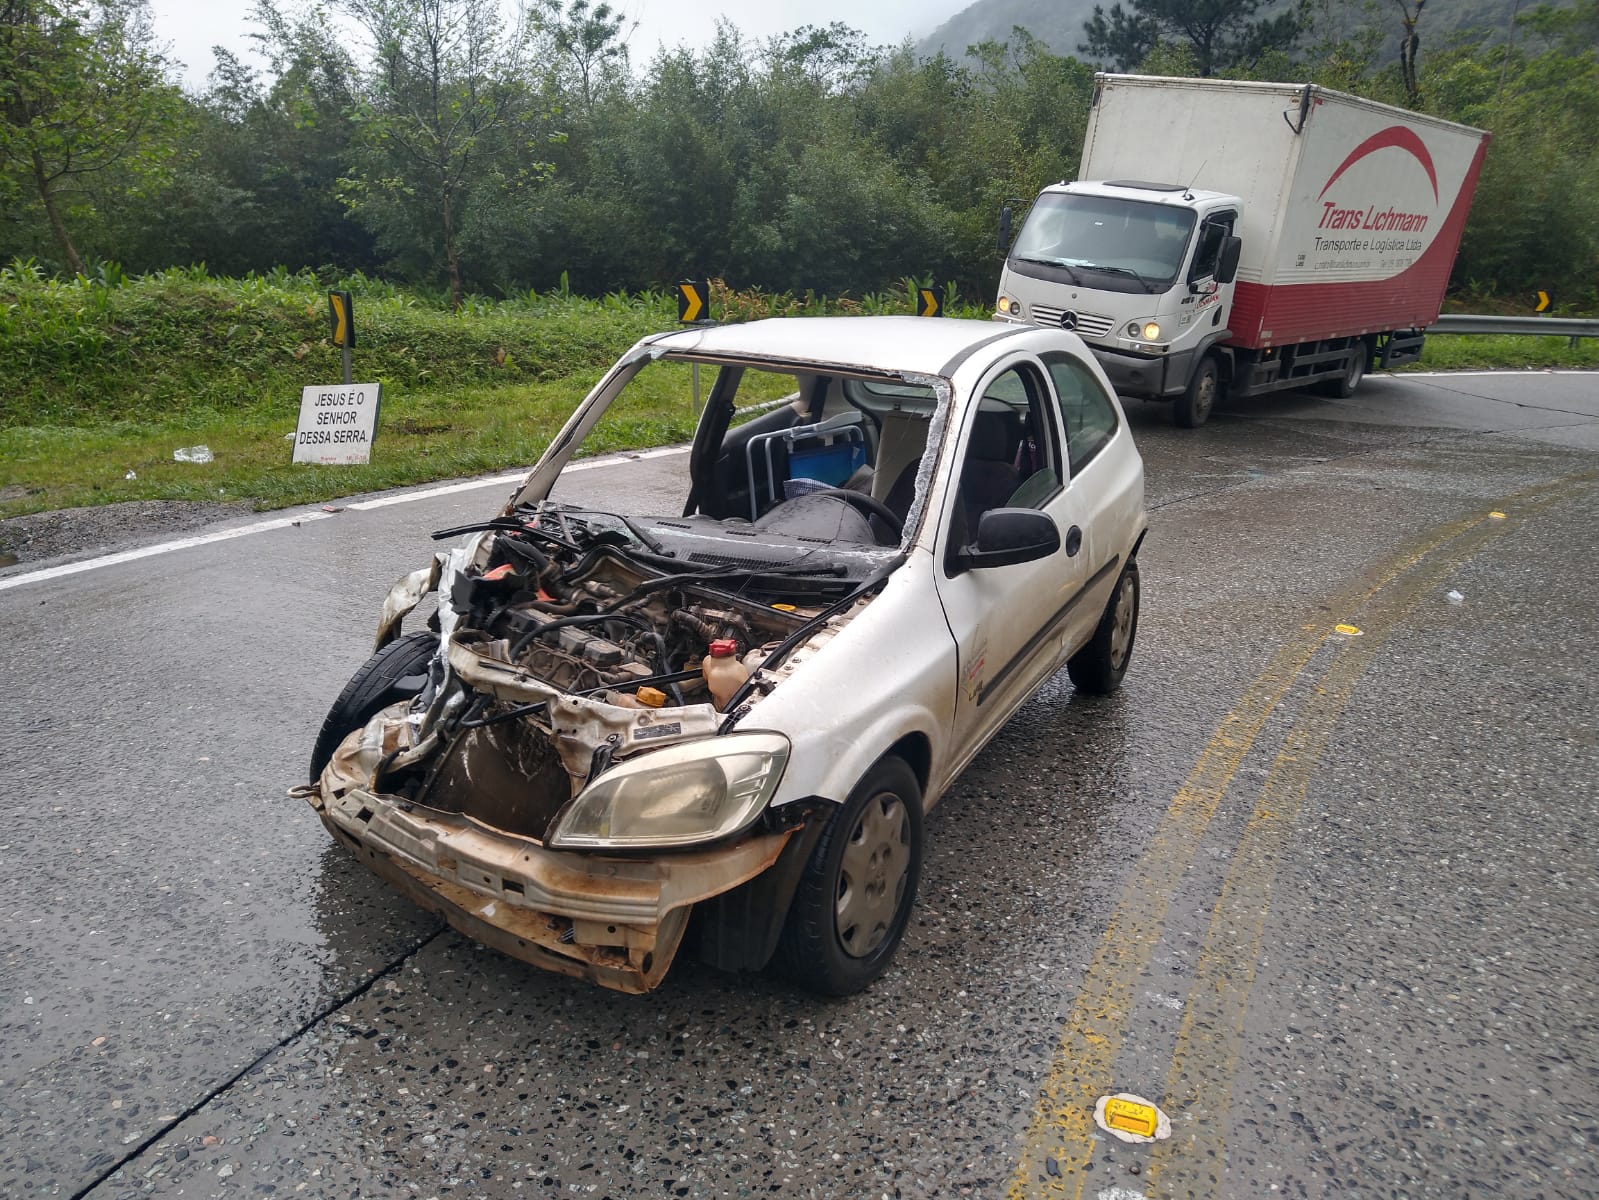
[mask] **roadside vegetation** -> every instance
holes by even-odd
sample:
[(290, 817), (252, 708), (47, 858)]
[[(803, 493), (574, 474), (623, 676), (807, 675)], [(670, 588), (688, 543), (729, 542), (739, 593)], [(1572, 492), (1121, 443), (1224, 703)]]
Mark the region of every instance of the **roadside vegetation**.
[[(0, 270), (0, 519), (43, 510), (134, 500), (243, 501), (267, 509), (529, 465), (610, 363), (640, 336), (676, 326), (676, 299), (657, 291), (584, 298), (559, 290), (494, 301), (475, 298), (455, 311), (386, 283), (357, 278), (338, 281), (353, 292), (358, 334), (354, 373), (359, 381), (383, 383), (383, 407), (372, 463), (364, 466), (319, 466), (289, 462), (302, 387), (338, 381), (341, 355), (329, 342), (325, 284), (310, 272), (221, 280), (192, 269), (130, 279), (115, 273), (63, 282), (24, 264)], [(1432, 337), (1421, 368), (1520, 367), (1599, 367), (1599, 344), (1556, 338)], [(737, 292), (713, 283), (711, 310), (717, 319), (913, 311), (912, 280), (897, 289), (854, 299)], [(694, 419), (686, 385), (642, 410), (610, 449), (643, 448), (688, 440)], [(987, 303), (966, 304), (949, 292), (945, 309), (952, 316), (988, 317)], [(206, 446), (211, 462), (178, 461), (173, 452)]]
[[(872, 45), (848, 26), (804, 27), (757, 44), (726, 23), (711, 44), (631, 61), (621, 11), (590, 0), (537, 0), (510, 13), (492, 0), (344, 0), (340, 15), (299, 0), (257, 0), (251, 16), (263, 66), (222, 54), (204, 88), (184, 90), (151, 33), (144, 0), (13, 0), (0, 6), (0, 257), (0, 396), (0, 519), (48, 508), (144, 499), (248, 501), (266, 508), (530, 463), (608, 363), (638, 336), (676, 323), (669, 285), (685, 276), (718, 278), (713, 316), (737, 320), (779, 313), (911, 311), (908, 277), (943, 288), (949, 314), (986, 316), (1001, 263), (995, 244), (999, 208), (1075, 172), (1098, 68), (1311, 81), (1490, 129), (1494, 136), (1454, 274), (1455, 311), (1527, 311), (1543, 288), (1560, 316), (1599, 310), (1599, 0), (1539, 4), (1514, 16), (1513, 31), (1471, 30), (1418, 47), (1427, 27), (1420, 0), (1387, 9), (1357, 0), (1323, 0), (1267, 19), (1252, 0), (1131, 0), (1095, 17), (1082, 47), (1050, 47), (1020, 28), (954, 56)], [(329, 287), (353, 291), (359, 340), (355, 375), (385, 387), (376, 461), (366, 468), (289, 465), (300, 388), (340, 378), (325, 315)], [(1423, 366), (1595, 366), (1599, 352), (1561, 339), (1434, 338)], [(692, 414), (675, 396), (624, 435), (642, 446), (687, 438)], [(173, 451), (204, 445), (213, 462), (175, 462)], [(1398, 32), (1409, 50), (1398, 64), (1384, 47)]]

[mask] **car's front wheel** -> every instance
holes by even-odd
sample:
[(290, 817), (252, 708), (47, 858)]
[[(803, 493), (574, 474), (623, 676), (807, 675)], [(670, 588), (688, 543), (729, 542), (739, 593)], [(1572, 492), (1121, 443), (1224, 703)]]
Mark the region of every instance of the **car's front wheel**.
[(833, 814), (800, 879), (773, 962), (779, 972), (802, 987), (827, 995), (842, 996), (861, 991), (886, 970), (902, 939), (916, 895), (922, 855), (922, 791), (914, 773), (902, 759), (890, 757), (879, 760), (858, 783), (848, 799)]
[(1091, 640), (1067, 662), (1069, 677), (1079, 690), (1096, 694), (1109, 694), (1119, 686), (1126, 672), (1136, 636), (1140, 601), (1140, 576), (1135, 559), (1129, 562), (1121, 575)]
[(400, 637), (384, 646), (357, 671), (334, 702), (324, 721), (313, 748), (310, 766), (310, 781), (315, 784), (341, 741), (353, 731), (362, 727), (381, 710), (405, 698), (419, 694), (425, 685), (430, 661), (438, 649), (438, 636), (427, 632), (419, 632)]

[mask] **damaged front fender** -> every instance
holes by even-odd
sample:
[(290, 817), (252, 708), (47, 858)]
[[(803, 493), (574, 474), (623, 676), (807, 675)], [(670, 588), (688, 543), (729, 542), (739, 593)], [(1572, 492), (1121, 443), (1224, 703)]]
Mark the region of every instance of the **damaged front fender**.
[(423, 598), (437, 589), (448, 554), (441, 552), (435, 554), (430, 564), (406, 575), (397, 582), (383, 602), (373, 647), (374, 652), (380, 650), (398, 636), (404, 618), (419, 605)]

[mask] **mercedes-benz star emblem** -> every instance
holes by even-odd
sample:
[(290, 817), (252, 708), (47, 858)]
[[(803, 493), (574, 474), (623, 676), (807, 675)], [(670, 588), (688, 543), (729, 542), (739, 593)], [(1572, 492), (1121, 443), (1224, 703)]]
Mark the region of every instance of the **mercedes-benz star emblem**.
[(1061, 328), (1068, 331), (1075, 330), (1079, 318), (1075, 312), (1069, 310), (1062, 313), (1059, 323)]

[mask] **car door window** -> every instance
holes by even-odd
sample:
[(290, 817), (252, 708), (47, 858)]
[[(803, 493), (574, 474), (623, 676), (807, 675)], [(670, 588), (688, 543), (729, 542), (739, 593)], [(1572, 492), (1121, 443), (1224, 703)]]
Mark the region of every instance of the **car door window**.
[(1071, 475), (1075, 477), (1103, 448), (1114, 436), (1119, 424), (1118, 414), (1108, 395), (1090, 369), (1072, 356), (1064, 354), (1049, 354), (1045, 358), (1059, 403), (1062, 423), (1066, 432), (1068, 464)]
[(1041, 508), (1061, 486), (1059, 441), (1049, 414), (1048, 390), (1034, 368), (1018, 364), (998, 374), (986, 386), (972, 421), (957, 483), (957, 546), (975, 536), (982, 513), (998, 507)]

